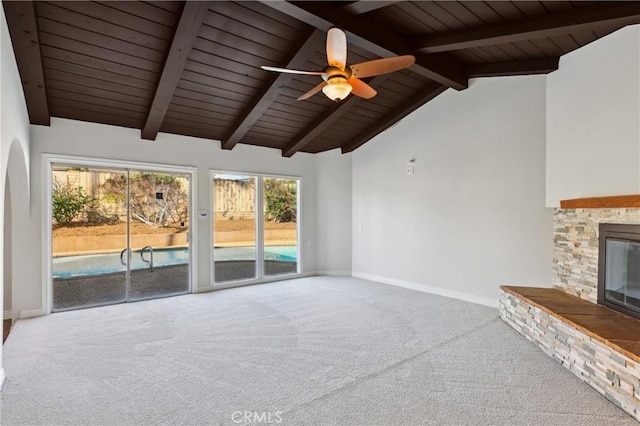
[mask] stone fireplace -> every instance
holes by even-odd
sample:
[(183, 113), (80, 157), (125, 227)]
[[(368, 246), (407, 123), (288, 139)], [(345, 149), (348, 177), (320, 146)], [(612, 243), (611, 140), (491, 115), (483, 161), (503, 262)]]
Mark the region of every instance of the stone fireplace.
[[(630, 297), (640, 296), (640, 195), (561, 201), (561, 208), (554, 211), (552, 288), (542, 288), (503, 286), (499, 305), (501, 318), (546, 353), (564, 366), (610, 401), (640, 421), (640, 315), (631, 316), (630, 313), (640, 313), (640, 309)], [(600, 304), (598, 286), (599, 281), (609, 283), (610, 304), (602, 303), (607, 297), (607, 287), (600, 291)], [(601, 231), (603, 236), (603, 248), (599, 247)], [(632, 301), (631, 306), (624, 306), (626, 302)]]
[(632, 224), (640, 225), (640, 208), (614, 207), (610, 208), (565, 208), (557, 209), (554, 213), (554, 240), (552, 285), (561, 290), (593, 303), (598, 303), (599, 229), (601, 223)]

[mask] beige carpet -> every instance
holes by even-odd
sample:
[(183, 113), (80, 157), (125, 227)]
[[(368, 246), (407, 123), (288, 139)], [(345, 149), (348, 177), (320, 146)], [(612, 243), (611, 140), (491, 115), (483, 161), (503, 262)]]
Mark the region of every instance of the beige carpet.
[(18, 321), (4, 347), (4, 362), (7, 378), (2, 394), (2, 425), (224, 425), (247, 424), (319, 425), (480, 425), (592, 425), (637, 423), (499, 320), (497, 310), (469, 303), (352, 278), (314, 277), (201, 294), (54, 314), (50, 316)]

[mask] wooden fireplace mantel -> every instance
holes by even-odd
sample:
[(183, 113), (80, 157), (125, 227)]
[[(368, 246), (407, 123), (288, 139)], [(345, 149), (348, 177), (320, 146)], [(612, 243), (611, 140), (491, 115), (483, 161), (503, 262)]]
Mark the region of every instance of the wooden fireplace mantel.
[(560, 209), (571, 209), (594, 208), (640, 208), (640, 194), (638, 195), (630, 195), (608, 196), (602, 197), (582, 198), (566, 200), (560, 200)]

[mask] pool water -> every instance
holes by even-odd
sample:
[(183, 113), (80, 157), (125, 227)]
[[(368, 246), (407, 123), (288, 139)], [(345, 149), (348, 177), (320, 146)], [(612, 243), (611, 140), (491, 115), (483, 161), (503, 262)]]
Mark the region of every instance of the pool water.
[[(120, 253), (101, 254), (57, 257), (53, 258), (53, 278), (68, 278), (82, 276), (99, 275), (126, 271), (126, 267), (120, 263)], [(185, 248), (174, 248), (172, 249), (160, 249), (154, 250), (154, 267), (189, 264), (189, 250)], [(236, 260), (255, 260), (255, 247), (233, 247), (225, 248), (215, 247), (214, 252), (214, 258), (216, 262)], [(269, 246), (265, 248), (264, 260), (273, 260), (287, 262), (297, 262), (297, 246)], [(131, 270), (147, 269), (149, 265), (142, 261), (140, 251), (132, 251), (131, 260)], [(144, 256), (145, 260), (150, 260), (150, 253), (145, 251)]]
[[(256, 251), (255, 247), (216, 247), (214, 250), (214, 261), (245, 260), (256, 260)], [(294, 246), (266, 246), (264, 249), (264, 260), (272, 260), (293, 262), (297, 262), (297, 248)]]

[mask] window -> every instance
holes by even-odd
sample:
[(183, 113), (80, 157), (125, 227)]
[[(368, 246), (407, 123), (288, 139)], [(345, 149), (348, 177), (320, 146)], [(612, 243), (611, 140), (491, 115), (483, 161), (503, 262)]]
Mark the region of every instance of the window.
[(213, 282), (219, 284), (258, 279), (268, 277), (298, 273), (300, 269), (300, 256), (298, 231), (300, 179), (290, 177), (279, 177), (213, 172), (212, 176), (213, 200)]

